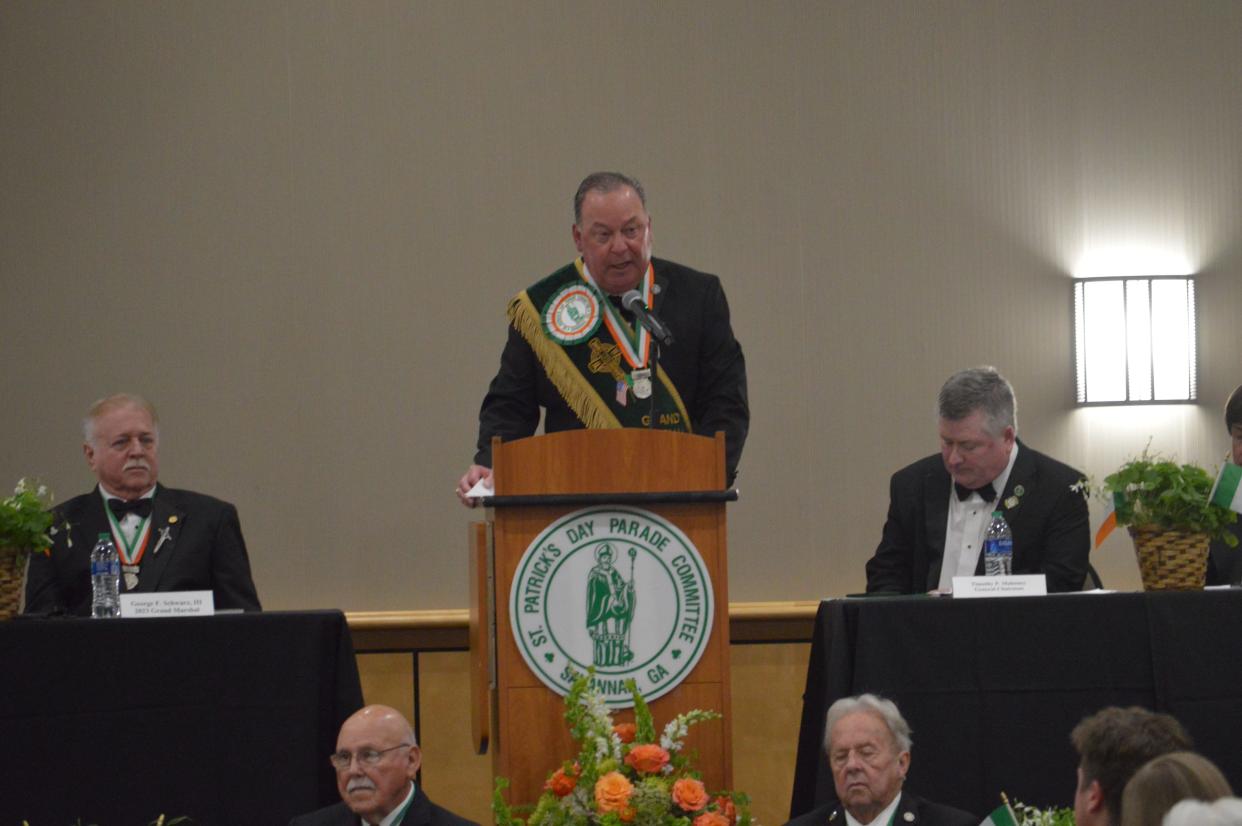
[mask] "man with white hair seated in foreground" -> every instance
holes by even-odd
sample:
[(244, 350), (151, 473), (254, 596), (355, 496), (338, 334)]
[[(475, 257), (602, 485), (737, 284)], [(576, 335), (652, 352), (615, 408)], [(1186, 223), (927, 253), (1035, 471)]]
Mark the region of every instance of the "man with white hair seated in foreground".
[(825, 747), (839, 803), (830, 803), (794, 818), (785, 826), (821, 826), (826, 823), (848, 826), (906, 826), (978, 826), (980, 819), (964, 811), (925, 800), (902, 789), (911, 761), (911, 729), (893, 702), (869, 693), (837, 700), (827, 711)]
[(344, 722), (338, 736), (337, 749), (329, 758), (336, 772), (338, 790), (343, 802), (292, 819), (291, 826), (479, 826), (433, 803), (415, 781), (421, 762), (421, 751), (409, 724), (401, 713), (389, 706), (371, 705), (358, 711)]

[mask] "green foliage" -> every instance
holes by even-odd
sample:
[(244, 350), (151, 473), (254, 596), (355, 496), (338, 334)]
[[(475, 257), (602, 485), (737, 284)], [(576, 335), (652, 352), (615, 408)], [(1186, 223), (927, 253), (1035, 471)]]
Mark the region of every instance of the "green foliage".
[(1064, 807), (1060, 808), (1052, 807), (1043, 810), (1015, 801), (1011, 807), (1016, 815), (1019, 826), (1075, 826), (1075, 821), (1073, 809)]
[(643, 743), (655, 742), (655, 728), (654, 721), (648, 706), (638, 689), (636, 683), (633, 679), (628, 679), (625, 684), (633, 696), (634, 702), (635, 723), (636, 729), (636, 742)]
[(1117, 471), (1105, 478), (1103, 490), (1113, 495), (1118, 525), (1154, 525), (1167, 530), (1207, 534), (1214, 539), (1222, 539), (1231, 546), (1236, 546), (1238, 540), (1226, 528), (1237, 521), (1237, 513), (1209, 503), (1209, 496), (1215, 479), (1205, 470), (1193, 464), (1181, 464), (1149, 453), (1146, 448), (1140, 456), (1127, 462)]
[(509, 781), (503, 777), (496, 777), (494, 786), (492, 807), (496, 826), (524, 826), (525, 821), (514, 817), (511, 808), (504, 799), (503, 792), (509, 785)]
[(50, 510), (53, 496), (47, 486), (23, 478), (18, 482), (13, 495), (0, 501), (0, 548), (13, 548), (25, 553), (47, 550), (51, 545), (50, 531), (54, 518)]

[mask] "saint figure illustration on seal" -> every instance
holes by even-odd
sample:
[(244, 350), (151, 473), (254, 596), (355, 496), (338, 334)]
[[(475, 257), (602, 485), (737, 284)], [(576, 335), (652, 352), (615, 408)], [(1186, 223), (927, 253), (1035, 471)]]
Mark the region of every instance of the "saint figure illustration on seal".
[(597, 667), (614, 667), (624, 665), (635, 658), (630, 646), (630, 630), (635, 608), (634, 566), (637, 553), (635, 547), (628, 550), (631, 563), (630, 577), (628, 583), (614, 566), (615, 552), (612, 544), (602, 543), (595, 551), (596, 564), (588, 573), (586, 626), (593, 643), (593, 664)]

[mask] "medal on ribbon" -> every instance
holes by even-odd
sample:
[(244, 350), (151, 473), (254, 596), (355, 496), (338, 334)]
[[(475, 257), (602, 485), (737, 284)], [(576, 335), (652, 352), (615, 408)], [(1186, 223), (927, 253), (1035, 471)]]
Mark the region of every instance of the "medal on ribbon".
[[(652, 371), (648, 366), (651, 347), (651, 336), (648, 330), (640, 324), (632, 327), (627, 323), (611, 302), (605, 298), (590, 273), (583, 259), (579, 258), (575, 263), (583, 279), (588, 283), (598, 299), (598, 303), (603, 312), (603, 322), (609, 331), (621, 355), (632, 369), (624, 379), (637, 399), (648, 399), (652, 394)], [(650, 309), (652, 304), (654, 277), (653, 267), (650, 263), (638, 287), (646, 307)]]
[(125, 534), (111, 509), (104, 507), (109, 521), (127, 590), (132, 590), (137, 586), (139, 579), (140, 564), (145, 552), (151, 531), (151, 516), (144, 517), (136, 530), (132, 542), (126, 542)]

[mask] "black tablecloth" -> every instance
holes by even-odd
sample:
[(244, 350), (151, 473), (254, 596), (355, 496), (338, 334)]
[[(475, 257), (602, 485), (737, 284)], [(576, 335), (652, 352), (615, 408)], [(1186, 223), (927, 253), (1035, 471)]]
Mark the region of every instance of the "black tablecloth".
[(27, 819), (34, 826), (69, 826), (77, 821), (102, 826), (142, 826), (161, 814), (191, 816), (199, 826), (284, 826), (292, 816), (339, 800), (329, 760), (341, 721), (361, 706), (362, 698), (354, 651), (344, 616), (335, 611), (135, 620), (20, 619), (0, 624), (0, 821), (5, 826)]
[(871, 691), (895, 700), (913, 730), (912, 762), (906, 786), (919, 795), (982, 815), (999, 805), (999, 793), (1037, 805), (1072, 805), (1077, 759), (1068, 734), (1081, 719), (1107, 705), (1138, 705), (1175, 715), (1193, 736), (1197, 749), (1218, 764), (1236, 789), (1242, 787), (1242, 590), (1139, 594), (1077, 594), (1005, 599), (958, 599), (918, 597), (826, 601), (819, 608), (807, 677), (791, 811), (795, 816), (836, 798), (822, 746), (824, 717), (833, 700)]

